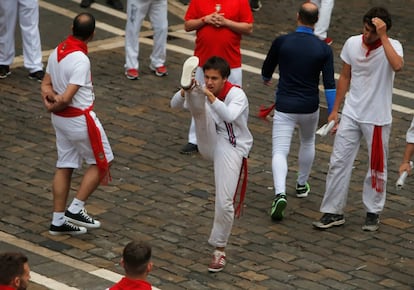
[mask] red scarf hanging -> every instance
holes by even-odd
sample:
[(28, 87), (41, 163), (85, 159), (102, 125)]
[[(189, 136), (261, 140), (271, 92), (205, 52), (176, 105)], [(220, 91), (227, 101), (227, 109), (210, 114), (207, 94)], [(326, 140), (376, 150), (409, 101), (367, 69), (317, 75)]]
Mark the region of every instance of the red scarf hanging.
[(368, 44), (364, 41), (366, 40), (364, 35), (362, 35), (362, 39), (364, 44), (367, 48), (367, 52), (366, 52), (365, 56), (368, 57), (371, 51), (376, 49), (381, 46), (382, 46), (382, 43), (380, 39), (376, 40), (374, 43)]
[(258, 113), (258, 117), (264, 120), (266, 120), (267, 117), (270, 113), (272, 111), (275, 109), (275, 104), (274, 102), (271, 106), (267, 107), (266, 107), (263, 105), (261, 105)]
[(64, 57), (65, 57), (69, 54), (76, 51), (80, 51), (84, 53), (85, 55), (88, 53), (88, 49), (86, 43), (78, 39), (71, 35), (67, 37), (67, 39), (60, 43), (57, 48), (57, 58), (59, 63)]
[(382, 137), (382, 126), (375, 126), (373, 135), (371, 153), (371, 176), (372, 188), (374, 189), (379, 193), (383, 192), (384, 188), (384, 157)]
[(90, 107), (84, 110), (77, 108), (68, 106), (62, 111), (53, 113), (59, 116), (69, 118), (84, 115), (86, 119), (87, 128), (90, 141), (91, 145), (95, 158), (97, 167), (98, 167), (100, 175), (100, 181), (102, 185), (107, 185), (111, 178), (109, 167), (105, 154), (102, 142), (100, 131), (95, 122), (90, 114), (93, 108), (93, 104)]
[[(247, 158), (243, 158), (238, 182), (233, 200), (233, 204), (235, 205), (235, 215), (238, 219), (243, 212), (243, 208), (244, 200), (247, 188), (248, 173), (247, 162)], [(239, 197), (237, 202), (237, 199), (238, 195)]]

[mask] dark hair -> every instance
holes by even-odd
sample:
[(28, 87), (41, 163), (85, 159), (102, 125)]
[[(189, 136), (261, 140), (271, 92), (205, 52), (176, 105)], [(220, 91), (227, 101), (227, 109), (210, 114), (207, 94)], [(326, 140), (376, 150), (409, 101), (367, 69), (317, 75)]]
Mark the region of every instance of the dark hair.
[(15, 277), (20, 276), (24, 274), (24, 264), (28, 262), (28, 258), (21, 253), (15, 252), (9, 252), (5, 253), (0, 253), (0, 285), (9, 285)]
[(222, 58), (217, 56), (212, 56), (214, 57), (209, 58), (203, 66), (203, 72), (210, 69), (219, 70), (220, 73), (223, 78), (228, 78), (230, 74), (230, 67), (226, 60)]
[(387, 9), (383, 7), (372, 7), (363, 17), (363, 23), (366, 23), (372, 27), (376, 27), (372, 24), (372, 18), (378, 17), (379, 18), (385, 22), (387, 28), (387, 32), (392, 26), (392, 23), (391, 16)]
[(125, 271), (128, 276), (135, 276), (144, 274), (146, 270), (148, 264), (151, 258), (151, 246), (145, 242), (141, 241), (132, 241), (126, 245), (123, 251), (123, 255), (124, 267)]
[(72, 33), (73, 31), (73, 36), (83, 41), (87, 40), (94, 32), (95, 30), (95, 19), (93, 15), (89, 13), (80, 13), (74, 18), (73, 22), (73, 26)]
[(303, 2), (299, 8), (298, 13), (300, 21), (305, 25), (314, 25), (318, 20), (318, 15), (319, 13), (318, 8), (315, 4), (307, 2)]

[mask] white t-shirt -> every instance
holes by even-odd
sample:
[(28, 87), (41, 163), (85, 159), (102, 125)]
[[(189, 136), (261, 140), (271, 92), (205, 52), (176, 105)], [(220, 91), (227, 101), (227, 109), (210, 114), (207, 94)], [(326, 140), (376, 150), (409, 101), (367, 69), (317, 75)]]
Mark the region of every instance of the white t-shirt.
[(93, 89), (89, 58), (81, 51), (77, 51), (69, 54), (59, 62), (57, 60), (57, 49), (55, 49), (49, 57), (46, 71), (51, 77), (54, 90), (59, 94), (61, 94), (65, 91), (68, 84), (80, 85), (79, 89), (73, 98), (70, 106), (82, 109), (90, 107), (93, 103), (95, 98)]
[[(368, 123), (376, 125), (384, 125), (392, 123), (392, 92), (395, 73), (388, 61), (382, 46), (376, 49), (371, 51), (368, 57), (366, 57), (367, 49), (363, 47), (362, 40), (362, 35), (357, 35), (349, 38), (345, 43), (340, 56), (343, 61), (351, 66), (351, 80), (349, 92), (346, 98), (342, 114), (346, 115), (355, 120), (362, 123)], [(400, 42), (390, 38), (391, 43), (398, 55), (403, 56), (403, 50)]]

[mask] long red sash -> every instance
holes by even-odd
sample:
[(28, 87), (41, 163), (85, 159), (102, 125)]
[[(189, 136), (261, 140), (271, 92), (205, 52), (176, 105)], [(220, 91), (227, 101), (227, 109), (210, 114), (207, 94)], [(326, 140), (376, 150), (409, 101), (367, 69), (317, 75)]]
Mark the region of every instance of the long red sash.
[(85, 110), (69, 106), (62, 111), (53, 113), (59, 116), (68, 118), (81, 116), (83, 115), (85, 116), (88, 132), (89, 137), (91, 145), (95, 157), (97, 168), (98, 166), (100, 177), (100, 182), (102, 185), (106, 185), (112, 180), (109, 169), (109, 165), (107, 160), (105, 154), (102, 142), (100, 131), (92, 117), (90, 113), (93, 109), (93, 104)]
[(371, 155), (371, 165), (370, 163), (371, 171), (371, 176), (372, 188), (374, 189), (379, 193), (383, 192), (384, 186), (384, 157), (382, 137), (382, 126), (375, 126), (372, 140)]
[[(243, 212), (243, 208), (244, 200), (247, 188), (248, 173), (247, 162), (247, 158), (243, 158), (242, 162), (242, 166), (240, 172), (238, 183), (236, 189), (235, 195), (234, 196), (233, 203), (235, 206), (235, 215), (238, 219)], [(239, 196), (238, 202), (236, 206), (237, 198)]]

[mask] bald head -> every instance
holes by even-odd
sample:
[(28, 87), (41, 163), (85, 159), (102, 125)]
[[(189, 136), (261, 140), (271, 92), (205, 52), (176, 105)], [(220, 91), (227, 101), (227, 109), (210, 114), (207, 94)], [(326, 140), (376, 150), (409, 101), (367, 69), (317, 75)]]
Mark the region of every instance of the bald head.
[(78, 15), (77, 15), (73, 21), (73, 26), (72, 28), (73, 36), (83, 41), (85, 41), (91, 38), (91, 37), (94, 33), (95, 29), (95, 19), (93, 15), (89, 13), (82, 13)]
[(313, 27), (318, 20), (318, 9), (317, 5), (311, 2), (305, 2), (301, 4), (301, 5), (298, 12), (298, 21), (302, 24), (307, 26), (311, 26)]

